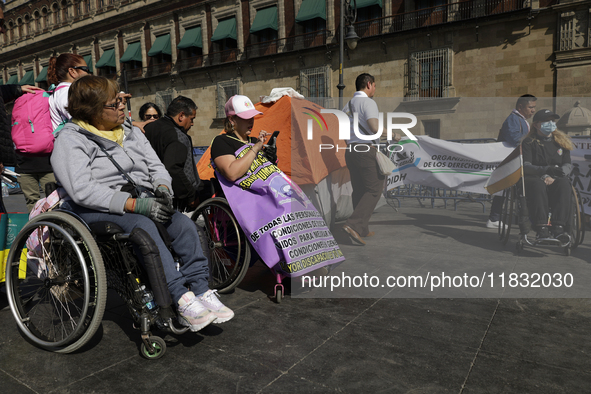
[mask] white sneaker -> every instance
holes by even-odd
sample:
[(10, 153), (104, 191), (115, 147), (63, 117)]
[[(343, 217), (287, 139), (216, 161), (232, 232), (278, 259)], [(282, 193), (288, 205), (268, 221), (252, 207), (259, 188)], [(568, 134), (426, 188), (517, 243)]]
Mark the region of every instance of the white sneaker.
[(234, 312), (219, 301), (217, 294), (217, 290), (209, 290), (198, 298), (202, 305), (212, 311), (216, 318), (213, 323), (223, 323), (228, 321), (234, 317)]
[[(486, 224), (486, 227), (490, 229), (498, 229), (499, 227), (499, 221), (494, 221), (494, 222), (489, 219)], [(507, 229), (507, 225), (506, 224), (504, 225), (505, 229)]]
[(179, 306), (178, 311), (179, 314), (178, 319), (180, 324), (190, 327), (190, 331), (197, 332), (217, 319), (215, 314), (200, 302), (199, 298), (196, 298), (193, 292), (190, 291), (185, 293), (178, 302)]

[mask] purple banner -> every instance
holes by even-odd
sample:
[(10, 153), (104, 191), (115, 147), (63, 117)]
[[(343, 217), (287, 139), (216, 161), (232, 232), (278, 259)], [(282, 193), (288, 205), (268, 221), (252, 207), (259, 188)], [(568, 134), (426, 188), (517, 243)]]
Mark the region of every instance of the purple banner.
[[(343, 255), (322, 217), (297, 184), (290, 180), (279, 168), (268, 161), (260, 152), (246, 174), (234, 182), (228, 181), (216, 171), (217, 176), (227, 199), (237, 220), (251, 243), (263, 261), (267, 266), (288, 277), (299, 276), (327, 265), (343, 261)], [(251, 148), (253, 144), (247, 144), (234, 153), (237, 158), (244, 156)]]

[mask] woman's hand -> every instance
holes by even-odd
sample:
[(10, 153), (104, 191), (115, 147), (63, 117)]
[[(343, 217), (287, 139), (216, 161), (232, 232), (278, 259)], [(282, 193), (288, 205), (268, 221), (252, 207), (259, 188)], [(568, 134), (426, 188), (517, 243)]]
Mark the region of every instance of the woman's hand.
[(24, 85), (20, 87), (23, 93), (32, 93), (39, 90), (43, 91), (44, 90), (40, 88), (35, 86), (28, 85)]
[(544, 179), (545, 184), (549, 186), (550, 185), (555, 181), (555, 179), (549, 176), (545, 178)]
[(267, 136), (271, 135), (267, 131), (261, 130), (257, 138), (258, 139), (253, 148), (252, 148), (254, 153), (257, 154), (263, 149)]

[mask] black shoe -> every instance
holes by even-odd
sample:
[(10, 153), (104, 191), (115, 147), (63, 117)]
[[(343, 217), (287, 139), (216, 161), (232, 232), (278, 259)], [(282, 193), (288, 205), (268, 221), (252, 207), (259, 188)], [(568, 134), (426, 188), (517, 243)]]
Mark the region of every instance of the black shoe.
[(552, 231), (555, 237), (558, 238), (559, 236), (564, 234), (564, 227), (561, 225), (557, 225), (552, 227)]
[(540, 226), (538, 229), (537, 234), (537, 238), (538, 240), (543, 239), (547, 239), (551, 238), (549, 230), (547, 226)]

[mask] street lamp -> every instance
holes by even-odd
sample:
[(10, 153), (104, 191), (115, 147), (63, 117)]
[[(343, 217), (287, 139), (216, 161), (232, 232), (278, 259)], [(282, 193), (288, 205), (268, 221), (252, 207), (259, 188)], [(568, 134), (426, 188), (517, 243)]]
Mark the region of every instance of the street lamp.
[[(339, 109), (343, 108), (343, 91), (345, 87), (343, 80), (343, 69), (344, 47), (344, 42), (346, 41), (349, 48), (353, 51), (356, 47), (359, 39), (354, 29), (353, 23), (355, 22), (357, 15), (357, 11), (356, 0), (340, 0), (340, 15), (339, 38), (339, 83), (337, 87), (339, 90)], [(346, 37), (344, 31), (345, 23), (347, 23), (347, 32)]]

